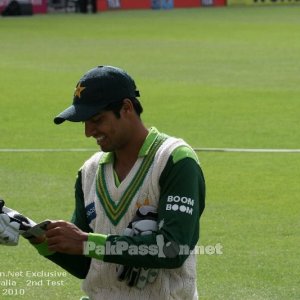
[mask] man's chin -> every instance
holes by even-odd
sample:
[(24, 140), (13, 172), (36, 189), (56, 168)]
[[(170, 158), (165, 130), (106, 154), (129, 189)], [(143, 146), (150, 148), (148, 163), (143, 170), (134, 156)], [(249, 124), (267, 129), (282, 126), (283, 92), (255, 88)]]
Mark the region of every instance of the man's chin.
[(113, 148), (106, 145), (100, 145), (100, 150), (103, 152), (113, 152), (114, 150), (115, 149), (111, 149)]

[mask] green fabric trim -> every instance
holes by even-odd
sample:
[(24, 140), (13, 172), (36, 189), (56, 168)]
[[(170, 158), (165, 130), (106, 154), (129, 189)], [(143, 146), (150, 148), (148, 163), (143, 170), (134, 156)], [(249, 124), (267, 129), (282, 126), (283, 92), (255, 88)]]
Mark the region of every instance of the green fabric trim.
[(123, 216), (126, 212), (135, 194), (142, 184), (147, 174), (149, 169), (152, 164), (156, 153), (162, 143), (166, 140), (168, 136), (161, 134), (157, 134), (155, 139), (150, 148), (147, 155), (143, 160), (141, 165), (130, 184), (125, 191), (121, 198), (117, 204), (112, 200), (109, 193), (107, 189), (107, 185), (105, 181), (105, 167), (103, 164), (99, 164), (99, 167), (97, 173), (96, 185), (96, 189), (97, 195), (106, 213), (112, 224), (117, 225)]
[(38, 251), (40, 255), (44, 256), (48, 256), (53, 254), (56, 252), (50, 251), (49, 252), (48, 245), (48, 244), (46, 240), (45, 241), (39, 244), (32, 244), (37, 250)]
[(142, 157), (147, 155), (148, 154), (150, 150), (152, 145), (156, 139), (159, 134), (159, 132), (155, 127), (151, 127), (149, 130), (149, 132), (139, 152), (138, 157)]
[(114, 171), (116, 170), (113, 171), (114, 179), (116, 187), (119, 187), (120, 183), (120, 181), (116, 172)]
[(107, 235), (95, 233), (89, 233), (88, 236), (88, 240), (86, 244), (85, 243), (84, 255), (89, 257), (94, 258), (101, 260), (103, 260), (103, 259), (105, 252), (105, 246), (107, 238)]
[(193, 159), (199, 164), (198, 156), (196, 154), (190, 147), (183, 145), (185, 146), (181, 146), (175, 149), (172, 154), (173, 162), (174, 164), (183, 159), (188, 157)]
[(106, 152), (108, 153), (103, 153), (103, 154), (99, 162), (101, 164), (112, 163), (114, 160), (114, 156), (113, 152)]

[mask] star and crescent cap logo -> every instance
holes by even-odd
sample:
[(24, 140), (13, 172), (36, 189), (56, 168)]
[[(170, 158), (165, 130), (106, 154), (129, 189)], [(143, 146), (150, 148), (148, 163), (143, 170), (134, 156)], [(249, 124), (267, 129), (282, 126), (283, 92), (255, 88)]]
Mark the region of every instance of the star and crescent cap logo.
[(75, 89), (74, 96), (79, 97), (77, 98), (81, 98), (81, 92), (85, 89), (87, 88), (83, 86), (82, 87), (80, 82), (79, 82), (76, 87)]

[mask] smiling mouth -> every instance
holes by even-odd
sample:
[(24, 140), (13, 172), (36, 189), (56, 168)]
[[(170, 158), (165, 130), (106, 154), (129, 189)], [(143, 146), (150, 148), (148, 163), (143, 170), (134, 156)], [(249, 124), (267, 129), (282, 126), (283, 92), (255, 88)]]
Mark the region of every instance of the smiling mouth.
[(100, 145), (100, 144), (105, 138), (105, 136), (103, 135), (101, 136), (96, 138), (97, 144)]

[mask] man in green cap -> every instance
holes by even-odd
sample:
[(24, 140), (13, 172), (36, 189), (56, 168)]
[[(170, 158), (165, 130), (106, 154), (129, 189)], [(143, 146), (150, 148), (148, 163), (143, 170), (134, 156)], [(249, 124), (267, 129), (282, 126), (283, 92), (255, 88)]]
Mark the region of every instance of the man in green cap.
[(85, 136), (94, 138), (101, 149), (87, 160), (79, 170), (75, 186), (76, 205), (71, 222), (61, 221), (51, 221), (46, 228), (45, 234), (31, 241), (41, 254), (62, 267), (75, 276), (84, 279), (82, 288), (90, 299), (198, 299), (196, 279), (196, 257), (193, 250), (199, 240), (200, 218), (205, 206), (205, 182), (197, 156), (189, 145), (181, 139), (175, 138), (159, 132), (156, 128), (146, 128), (140, 117), (143, 110), (134, 80), (122, 69), (110, 66), (99, 66), (88, 71), (77, 83), (72, 105), (55, 117), (54, 122), (59, 125), (66, 120), (74, 122), (83, 122), (85, 126)]

